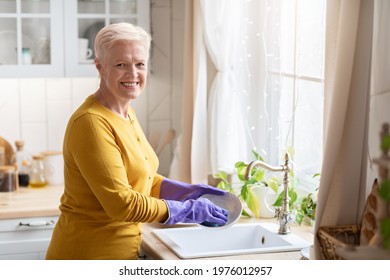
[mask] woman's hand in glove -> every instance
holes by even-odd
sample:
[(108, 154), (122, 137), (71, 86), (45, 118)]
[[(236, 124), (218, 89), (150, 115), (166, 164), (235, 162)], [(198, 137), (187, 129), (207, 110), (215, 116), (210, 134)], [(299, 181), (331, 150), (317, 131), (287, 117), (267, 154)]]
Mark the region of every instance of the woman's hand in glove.
[(183, 201), (190, 199), (197, 199), (205, 194), (224, 195), (226, 191), (204, 184), (190, 184), (178, 181), (171, 180), (167, 178), (164, 178), (161, 184), (160, 191), (160, 199), (170, 200)]
[(208, 199), (204, 198), (200, 198), (196, 200), (192, 199), (183, 202), (171, 200), (167, 200), (165, 201), (169, 209), (169, 217), (165, 223), (170, 225), (175, 224), (180, 222), (185, 223), (200, 223), (207, 222), (219, 225), (224, 225), (228, 220), (228, 211), (216, 205)]

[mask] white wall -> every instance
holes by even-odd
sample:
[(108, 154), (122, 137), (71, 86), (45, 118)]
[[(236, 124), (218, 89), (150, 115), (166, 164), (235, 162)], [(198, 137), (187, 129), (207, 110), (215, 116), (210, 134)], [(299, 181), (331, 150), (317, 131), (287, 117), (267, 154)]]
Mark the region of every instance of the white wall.
[[(85, 98), (96, 90), (99, 82), (97, 78), (41, 78), (27, 79), (21, 78), (19, 79), (0, 79), (0, 136), (6, 139), (15, 148), (14, 144), (15, 140), (23, 139), (26, 143), (26, 149), (35, 154), (48, 150), (61, 150), (63, 137), (68, 119), (77, 107), (83, 102)], [(146, 135), (150, 137), (152, 133), (164, 134), (169, 128), (174, 128), (178, 135), (180, 131), (180, 123), (182, 87), (182, 59), (184, 39), (184, 0), (151, 0), (151, 30), (153, 41), (148, 87), (141, 97), (132, 103)], [(159, 172), (164, 175), (168, 174), (173, 151), (173, 143), (160, 154), (160, 167)]]

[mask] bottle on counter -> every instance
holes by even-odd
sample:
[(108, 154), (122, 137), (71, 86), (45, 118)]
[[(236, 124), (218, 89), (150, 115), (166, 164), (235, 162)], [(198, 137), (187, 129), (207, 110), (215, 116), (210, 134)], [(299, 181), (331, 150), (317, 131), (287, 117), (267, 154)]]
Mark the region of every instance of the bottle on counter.
[(19, 187), (17, 172), (17, 169), (15, 165), (3, 165), (1, 166), (0, 167), (0, 192), (10, 192), (17, 191)]
[(30, 181), (29, 183), (30, 187), (34, 188), (38, 188), (43, 187), (47, 185), (47, 180), (45, 175), (44, 162), (43, 163), (44, 156), (40, 154), (38, 155), (33, 155), (33, 158), (30, 170)]
[(23, 187), (27, 187), (29, 184), (29, 179), (30, 168), (32, 161), (32, 157), (30, 153), (24, 149), (24, 141), (22, 140), (17, 140), (16, 142), (15, 140), (16, 151), (11, 161), (12, 164), (16, 165), (18, 173), (19, 185), (19, 186)]

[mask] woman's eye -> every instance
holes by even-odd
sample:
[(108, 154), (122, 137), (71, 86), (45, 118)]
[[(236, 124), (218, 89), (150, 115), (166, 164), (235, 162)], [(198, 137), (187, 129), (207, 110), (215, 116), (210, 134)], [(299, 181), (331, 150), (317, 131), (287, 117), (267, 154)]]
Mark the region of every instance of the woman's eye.
[(124, 63), (120, 63), (115, 66), (119, 68), (124, 68), (126, 65)]

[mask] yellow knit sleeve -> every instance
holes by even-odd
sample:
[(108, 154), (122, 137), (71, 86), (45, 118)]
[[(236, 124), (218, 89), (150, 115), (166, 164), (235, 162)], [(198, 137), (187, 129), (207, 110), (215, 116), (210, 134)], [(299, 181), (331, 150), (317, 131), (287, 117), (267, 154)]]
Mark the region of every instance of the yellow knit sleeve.
[(152, 187), (150, 195), (155, 198), (160, 198), (160, 190), (161, 184), (163, 180), (166, 177), (160, 176), (162, 175), (157, 174), (154, 178)]

